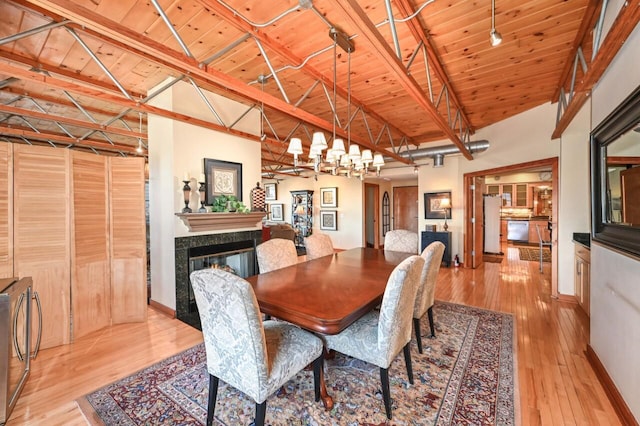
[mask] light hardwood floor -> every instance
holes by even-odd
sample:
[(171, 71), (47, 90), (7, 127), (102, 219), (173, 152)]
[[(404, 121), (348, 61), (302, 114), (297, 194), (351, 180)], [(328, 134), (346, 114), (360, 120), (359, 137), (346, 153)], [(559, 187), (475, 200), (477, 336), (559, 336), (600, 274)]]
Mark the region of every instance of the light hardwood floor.
[[(587, 360), (584, 353), (589, 333), (588, 319), (578, 305), (555, 300), (550, 297), (550, 266), (546, 263), (542, 275), (538, 270), (538, 263), (518, 260), (517, 248), (508, 248), (503, 263), (485, 263), (480, 269), (441, 268), (436, 293), (436, 299), (511, 313), (515, 314), (516, 326), (519, 405), (523, 425), (617, 425), (621, 424)], [(70, 345), (42, 351), (33, 363), (32, 374), (7, 426), (24, 425), (85, 425), (85, 419), (75, 403), (76, 399), (98, 388), (190, 347), (202, 340), (200, 332), (177, 320), (170, 319), (150, 308), (148, 323), (114, 326), (83, 338)]]

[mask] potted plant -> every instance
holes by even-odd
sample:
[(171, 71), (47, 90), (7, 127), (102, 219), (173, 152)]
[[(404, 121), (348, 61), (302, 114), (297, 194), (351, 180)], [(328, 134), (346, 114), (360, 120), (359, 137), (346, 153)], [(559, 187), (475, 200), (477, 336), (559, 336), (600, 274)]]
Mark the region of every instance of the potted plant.
[(212, 212), (230, 212), (247, 213), (251, 210), (238, 200), (236, 196), (222, 194), (224, 195), (216, 196), (212, 205)]

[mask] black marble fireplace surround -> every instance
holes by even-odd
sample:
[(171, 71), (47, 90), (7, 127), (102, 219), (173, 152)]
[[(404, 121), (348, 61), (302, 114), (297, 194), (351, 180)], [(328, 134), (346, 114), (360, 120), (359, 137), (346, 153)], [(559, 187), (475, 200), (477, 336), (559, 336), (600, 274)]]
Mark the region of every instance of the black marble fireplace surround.
[(199, 315), (190, 300), (191, 289), (189, 279), (189, 259), (190, 253), (195, 253), (202, 254), (204, 247), (220, 245), (227, 247), (233, 243), (251, 242), (254, 247), (262, 242), (261, 230), (255, 230), (251, 231), (247, 231), (202, 235), (175, 238), (175, 276), (176, 298), (176, 315), (178, 319), (201, 330)]

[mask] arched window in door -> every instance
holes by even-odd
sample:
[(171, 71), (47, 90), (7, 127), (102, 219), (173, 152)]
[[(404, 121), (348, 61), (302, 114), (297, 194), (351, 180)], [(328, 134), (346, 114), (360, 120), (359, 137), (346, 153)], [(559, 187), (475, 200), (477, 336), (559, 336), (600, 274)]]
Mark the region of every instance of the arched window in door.
[(390, 229), (390, 204), (388, 192), (385, 191), (383, 196), (382, 209), (382, 216), (383, 224), (382, 222), (383, 230), (383, 237)]

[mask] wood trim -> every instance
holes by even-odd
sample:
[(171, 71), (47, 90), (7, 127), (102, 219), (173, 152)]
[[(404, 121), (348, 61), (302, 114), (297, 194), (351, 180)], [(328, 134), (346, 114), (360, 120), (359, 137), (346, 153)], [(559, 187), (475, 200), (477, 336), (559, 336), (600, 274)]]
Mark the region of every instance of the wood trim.
[(578, 304), (578, 301), (575, 295), (560, 294), (559, 293), (557, 297), (558, 301), (567, 303)]
[(592, 62), (590, 67), (581, 82), (576, 89), (574, 96), (568, 107), (565, 111), (552, 134), (553, 139), (559, 138), (577, 114), (588, 98), (592, 88), (600, 79), (640, 20), (640, 7), (636, 4), (627, 1), (613, 22), (610, 30), (601, 45), (596, 56)]
[(607, 156), (606, 161), (608, 165), (636, 165), (640, 164), (640, 156)]
[(615, 384), (607, 372), (604, 366), (591, 346), (588, 343), (585, 353), (586, 357), (593, 369), (598, 379), (601, 384), (620, 420), (623, 424), (631, 426), (637, 426), (639, 425), (629, 408), (622, 397)]
[(460, 139), (454, 130), (450, 128), (444, 117), (440, 114), (434, 105), (427, 97), (417, 81), (409, 74), (404, 66), (394, 54), (391, 48), (356, 0), (332, 0), (333, 8), (341, 14), (344, 19), (354, 27), (365, 42), (369, 43), (373, 52), (377, 54), (392, 75), (391, 79), (395, 77), (405, 91), (432, 119), (443, 132), (459, 149), (461, 154), (468, 160), (473, 160), (473, 157), (466, 146)]
[(175, 213), (192, 232), (199, 231), (230, 229), (254, 227), (258, 226), (258, 224), (266, 214), (266, 212), (238, 213), (221, 213)]
[(149, 303), (149, 307), (154, 309), (156, 311), (170, 318), (175, 319), (176, 317), (176, 313), (175, 309), (172, 309), (156, 301), (150, 299)]

